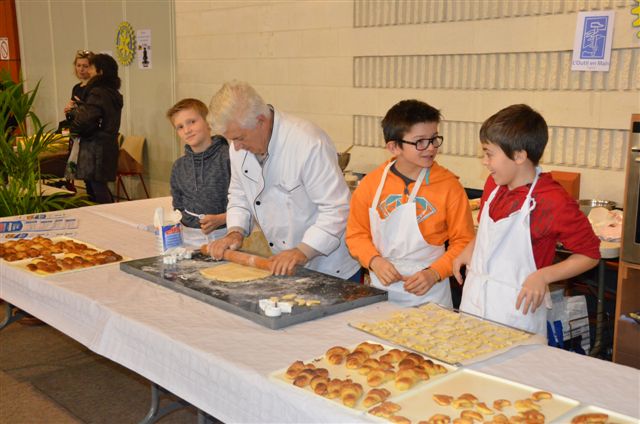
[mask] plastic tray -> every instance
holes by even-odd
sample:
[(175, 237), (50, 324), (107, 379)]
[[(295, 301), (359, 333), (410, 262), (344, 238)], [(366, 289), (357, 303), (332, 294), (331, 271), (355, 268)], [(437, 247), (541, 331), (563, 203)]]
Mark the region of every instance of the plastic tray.
[(640, 424), (640, 419), (628, 416), (602, 408), (590, 405), (586, 405), (578, 408), (567, 413), (553, 421), (551, 423), (560, 424), (570, 424), (574, 418), (582, 414), (601, 413), (607, 414), (609, 417), (606, 423), (609, 424)]
[[(350, 369), (346, 368), (345, 364), (335, 365), (328, 363), (323, 354), (318, 357), (304, 361), (304, 363), (312, 363), (318, 368), (326, 368), (329, 372), (329, 377), (334, 378), (345, 379), (349, 378), (363, 386), (363, 394), (353, 409), (342, 404), (340, 398), (329, 399), (322, 397), (328, 401), (353, 411), (358, 411), (361, 413), (366, 409), (362, 403), (367, 393), (372, 387), (368, 385), (366, 375), (360, 375), (357, 369)], [(433, 361), (447, 368), (447, 374), (442, 374), (436, 375), (427, 380), (419, 381), (415, 386), (404, 392), (399, 390), (395, 387), (394, 380), (389, 381), (376, 388), (386, 388), (391, 394), (387, 400), (392, 401), (403, 394), (412, 392), (434, 381), (437, 381), (445, 377), (450, 373), (457, 369), (453, 366), (437, 361)], [(292, 380), (286, 379), (285, 374), (288, 367), (271, 372), (269, 378), (279, 383), (284, 384), (294, 389), (303, 390), (314, 396), (321, 396), (314, 393), (309, 386), (301, 388), (292, 384)], [(384, 347), (384, 350), (375, 354), (371, 355), (371, 358), (378, 358), (394, 347), (372, 341), (368, 341), (369, 343), (380, 344)], [(351, 351), (355, 349), (357, 345), (344, 346)]]
[[(484, 403), (496, 413), (501, 413), (509, 417), (518, 414), (513, 404), (516, 400), (526, 399), (539, 389), (468, 369), (460, 369), (441, 379), (398, 397), (392, 401), (401, 406), (401, 410), (394, 415), (405, 417), (413, 422), (426, 421), (435, 414), (441, 414), (448, 415), (452, 421), (460, 415), (463, 409), (456, 409), (452, 406), (441, 406), (433, 400), (433, 394), (439, 394), (451, 396), (455, 398), (465, 393), (473, 394), (479, 401)], [(579, 405), (578, 401), (551, 393), (553, 398), (536, 402), (540, 407), (540, 412), (545, 415), (545, 421), (549, 422), (562, 416)], [(498, 411), (493, 408), (493, 402), (499, 399), (505, 399), (511, 401), (512, 405)], [(378, 417), (368, 414), (369, 418), (379, 420)], [(485, 420), (490, 420), (491, 415), (485, 415)]]
[(374, 322), (366, 322), (350, 323), (349, 325), (383, 340), (408, 348), (432, 358), (451, 365), (465, 365), (486, 359), (506, 351), (516, 346), (526, 344), (547, 344), (543, 336), (530, 333), (431, 303), (428, 303), (416, 308), (406, 308), (392, 313), (385, 319)]

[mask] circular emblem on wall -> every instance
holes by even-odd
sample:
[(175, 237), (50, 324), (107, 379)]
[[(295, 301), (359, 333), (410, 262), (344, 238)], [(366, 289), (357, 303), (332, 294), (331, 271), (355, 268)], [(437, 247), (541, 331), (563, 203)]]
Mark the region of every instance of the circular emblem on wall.
[(135, 53), (135, 33), (132, 26), (127, 22), (121, 22), (118, 27), (116, 38), (116, 56), (119, 62), (123, 65), (129, 65), (133, 60)]

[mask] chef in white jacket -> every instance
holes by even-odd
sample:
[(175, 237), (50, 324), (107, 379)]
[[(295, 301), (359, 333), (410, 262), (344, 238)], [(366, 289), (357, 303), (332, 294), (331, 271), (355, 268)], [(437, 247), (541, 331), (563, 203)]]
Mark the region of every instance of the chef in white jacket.
[(231, 175), (226, 221), (228, 231), (226, 236), (209, 244), (209, 252), (215, 259), (221, 259), (225, 249), (238, 249), (251, 230), (252, 217), (259, 224), (274, 255), (271, 259), (271, 270), (276, 275), (291, 274), (297, 265), (347, 280), (360, 273), (360, 266), (349, 254), (345, 241), (346, 223), (349, 211), (349, 191), (337, 162), (336, 150), (329, 136), (317, 126), (307, 121), (284, 113), (266, 104), (257, 92), (248, 83), (233, 81), (227, 83), (213, 96), (209, 108), (209, 119), (214, 133), (224, 135), (232, 145), (230, 149)]

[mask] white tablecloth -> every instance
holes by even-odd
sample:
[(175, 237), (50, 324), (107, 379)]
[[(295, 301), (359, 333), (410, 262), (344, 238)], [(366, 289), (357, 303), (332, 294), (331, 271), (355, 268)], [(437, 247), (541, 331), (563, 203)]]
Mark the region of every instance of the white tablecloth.
[[(344, 408), (332, 405), (320, 397), (310, 396), (295, 388), (271, 382), (268, 375), (298, 359), (308, 359), (321, 355), (329, 346), (354, 344), (370, 337), (347, 326), (348, 322), (389, 313), (396, 307), (385, 302), (279, 330), (270, 330), (204, 303), (119, 271), (117, 264), (44, 278), (30, 275), (0, 261), (0, 297), (45, 321), (96, 352), (129, 368), (225, 422), (351, 422), (364, 420)], [(638, 370), (544, 346), (529, 346), (514, 349), (498, 357), (476, 364), (472, 368), (639, 418), (640, 374)], [(122, 217), (152, 217), (153, 202), (144, 200), (111, 205), (111, 217), (87, 207), (69, 212), (79, 218), (80, 226), (77, 238), (133, 258), (140, 258), (154, 255), (154, 236), (122, 221)]]

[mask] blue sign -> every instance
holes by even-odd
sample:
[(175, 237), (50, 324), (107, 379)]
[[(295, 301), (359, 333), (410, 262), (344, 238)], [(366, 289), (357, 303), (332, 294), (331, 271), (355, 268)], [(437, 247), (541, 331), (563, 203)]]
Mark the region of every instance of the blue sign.
[(608, 16), (589, 16), (585, 18), (580, 53), (580, 59), (604, 59), (608, 26), (609, 22)]

